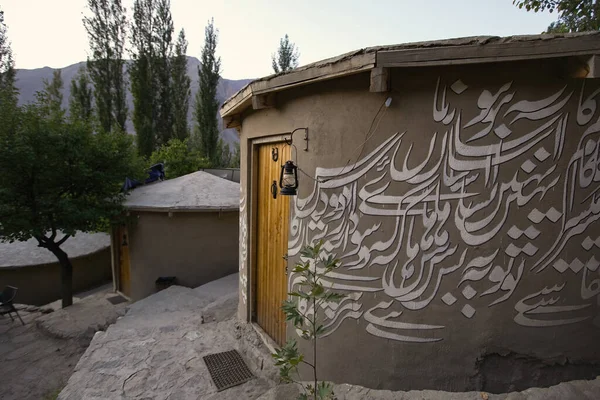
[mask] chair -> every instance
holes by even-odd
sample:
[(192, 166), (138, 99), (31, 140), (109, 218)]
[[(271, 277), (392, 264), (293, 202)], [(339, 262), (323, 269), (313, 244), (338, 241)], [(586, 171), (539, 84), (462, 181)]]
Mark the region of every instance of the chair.
[(14, 320), (12, 313), (16, 314), (23, 325), (25, 325), (24, 321), (23, 321), (18, 312), (14, 306), (13, 301), (16, 295), (18, 288), (11, 286), (6, 286), (0, 294), (0, 315), (8, 314), (13, 322)]

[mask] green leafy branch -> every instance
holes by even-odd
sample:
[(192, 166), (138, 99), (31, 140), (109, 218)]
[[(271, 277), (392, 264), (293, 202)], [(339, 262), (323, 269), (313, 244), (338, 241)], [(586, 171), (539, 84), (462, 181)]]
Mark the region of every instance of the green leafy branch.
[[(327, 334), (327, 328), (319, 319), (318, 311), (324, 303), (338, 303), (346, 296), (332, 291), (323, 285), (323, 279), (331, 272), (340, 267), (340, 261), (332, 256), (321, 257), (323, 242), (321, 241), (314, 246), (306, 245), (301, 252), (301, 260), (293, 267), (292, 272), (301, 276), (295, 291), (289, 292), (289, 299), (283, 302), (282, 309), (286, 316), (286, 321), (290, 321), (303, 338), (312, 342), (313, 355), (312, 363), (305, 360), (303, 355), (298, 349), (296, 340), (291, 339), (281, 348), (276, 350), (272, 355), (275, 361), (275, 365), (280, 368), (280, 377), (283, 382), (290, 383), (295, 383), (301, 386), (304, 392), (297, 398), (318, 400), (335, 399), (332, 382), (318, 382), (317, 353), (317, 340)], [(293, 377), (299, 375), (298, 369), (301, 364), (305, 364), (313, 370), (313, 384), (304, 384)], [(300, 301), (312, 306), (312, 315), (302, 311), (299, 306)]]

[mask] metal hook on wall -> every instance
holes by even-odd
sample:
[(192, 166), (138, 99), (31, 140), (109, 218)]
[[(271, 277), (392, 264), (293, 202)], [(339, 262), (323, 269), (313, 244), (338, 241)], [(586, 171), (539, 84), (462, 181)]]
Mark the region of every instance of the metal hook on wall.
[(303, 150), (308, 152), (308, 143), (309, 139), (308, 132), (308, 127), (304, 127), (302, 128), (297, 128), (290, 132), (290, 138), (285, 140), (286, 144), (290, 145), (290, 147), (293, 143), (293, 134), (297, 131), (303, 130), (304, 131), (304, 135), (303, 139), (305, 142), (305, 146)]

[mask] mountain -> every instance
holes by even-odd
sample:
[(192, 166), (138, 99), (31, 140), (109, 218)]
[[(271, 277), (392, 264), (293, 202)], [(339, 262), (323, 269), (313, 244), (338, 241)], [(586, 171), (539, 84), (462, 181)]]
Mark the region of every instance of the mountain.
[[(44, 67), (36, 69), (18, 69), (16, 76), (16, 85), (19, 90), (19, 103), (24, 104), (34, 101), (36, 92), (43, 90), (43, 80), (51, 81), (54, 68)], [(233, 80), (221, 78), (217, 90), (217, 98), (220, 104), (239, 90), (253, 80), (249, 79)], [(188, 56), (188, 74), (191, 79), (191, 85), (192, 95), (190, 101), (190, 109), (188, 115), (188, 119), (190, 123), (190, 128), (193, 127), (193, 107), (195, 95), (198, 89), (198, 76), (197, 69), (201, 62), (197, 58)], [(68, 110), (68, 103), (70, 95), (70, 85), (71, 81), (76, 75), (81, 67), (85, 66), (86, 62), (80, 62), (61, 69), (61, 75), (64, 83), (63, 94), (63, 107)], [(238, 135), (236, 129), (226, 129), (221, 131), (221, 136), (230, 146), (239, 141)], [(133, 100), (128, 88), (127, 98), (128, 108), (130, 115), (133, 109)], [(135, 133), (131, 119), (129, 118), (125, 127), (129, 133)], [(220, 125), (222, 126), (220, 118), (218, 116)]]

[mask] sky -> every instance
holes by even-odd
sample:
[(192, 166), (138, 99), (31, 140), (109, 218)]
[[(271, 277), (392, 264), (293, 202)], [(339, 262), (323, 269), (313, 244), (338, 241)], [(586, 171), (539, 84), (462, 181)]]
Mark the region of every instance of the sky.
[[(188, 55), (199, 58), (204, 41), (204, 28), (210, 18), (214, 18), (215, 27), (219, 29), (217, 52), (222, 61), (222, 76), (229, 79), (256, 78), (271, 74), (271, 56), (277, 49), (280, 38), (287, 33), (300, 51), (300, 65), (306, 64), (364, 47), (478, 35), (490, 35), (503, 36), (540, 33), (557, 18), (556, 14), (527, 12), (514, 6), (510, 0), (281, 0), (171, 0), (171, 9), (176, 31), (184, 28), (189, 42)], [(82, 19), (87, 12), (87, 0), (0, 0), (0, 7), (5, 13), (5, 18), (17, 68), (30, 69), (44, 67), (61, 68), (86, 59), (88, 52), (88, 42)], [(122, 0), (129, 12), (132, 8), (133, 0)]]

